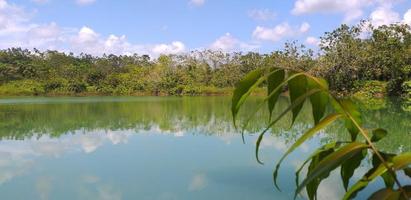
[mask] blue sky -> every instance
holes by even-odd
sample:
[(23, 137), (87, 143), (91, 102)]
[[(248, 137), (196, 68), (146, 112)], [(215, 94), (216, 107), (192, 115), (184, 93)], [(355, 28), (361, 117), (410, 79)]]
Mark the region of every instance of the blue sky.
[(252, 51), (267, 52), (281, 48), (286, 41), (297, 40), (301, 43), (313, 48), (317, 45), (319, 37), (326, 31), (332, 30), (342, 23), (355, 24), (361, 19), (370, 19), (375, 26), (392, 23), (411, 23), (411, 0), (252, 0), (102, 0), (0, 0), (0, 48), (19, 46), (26, 48), (53, 49), (75, 53), (84, 52), (96, 55), (104, 53), (125, 54), (134, 53), (156, 55), (163, 53), (181, 53), (196, 49), (219, 49), (225, 51)]

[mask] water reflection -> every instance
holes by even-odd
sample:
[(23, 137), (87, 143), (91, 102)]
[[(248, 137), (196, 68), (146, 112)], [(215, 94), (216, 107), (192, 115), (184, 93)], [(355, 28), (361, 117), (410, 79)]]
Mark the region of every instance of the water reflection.
[[(76, 199), (225, 199), (273, 199), (288, 199), (293, 196), (294, 181), (288, 178), (303, 161), (304, 155), (311, 153), (316, 145), (336, 138), (343, 139), (346, 135), (339, 123), (322, 132), (320, 137), (305, 144), (289, 158), (280, 177), (284, 190), (281, 194), (272, 189), (271, 175), (272, 165), (261, 166), (256, 164), (253, 154), (255, 134), (265, 126), (266, 113), (261, 112), (247, 129), (247, 144), (243, 145), (237, 131), (233, 127), (229, 110), (230, 100), (225, 97), (160, 98), (148, 97), (141, 98), (125, 97), (95, 97), (93, 98), (18, 98), (0, 99), (0, 198), (5, 199)], [(411, 150), (411, 142), (403, 140), (411, 135), (410, 113), (404, 112), (393, 103), (387, 102), (382, 109), (365, 110), (365, 119), (370, 127), (380, 126), (389, 130), (391, 140), (384, 140), (378, 145), (387, 151), (398, 152)], [(306, 106), (293, 128), (289, 130), (290, 118), (285, 118), (272, 130), (271, 137), (266, 137), (261, 146), (263, 160), (272, 162), (305, 130), (310, 127), (312, 120), (310, 108)], [(320, 199), (337, 199), (343, 192), (342, 187), (333, 187), (341, 184), (337, 176), (332, 176), (320, 189)], [(255, 97), (240, 114), (241, 121), (261, 99)], [(276, 109), (279, 111), (289, 104), (283, 98)]]

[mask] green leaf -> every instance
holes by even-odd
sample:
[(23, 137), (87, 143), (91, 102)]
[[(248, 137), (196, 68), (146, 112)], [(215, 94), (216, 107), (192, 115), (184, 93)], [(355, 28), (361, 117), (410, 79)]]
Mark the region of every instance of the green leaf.
[(408, 167), (410, 164), (411, 166), (411, 152), (407, 152), (396, 156), (392, 158), (393, 166), (394, 170), (401, 170)]
[[(307, 80), (306, 76), (299, 76), (289, 81), (288, 84), (290, 98), (292, 105), (296, 100), (296, 99), (306, 93), (307, 89)], [(299, 104), (299, 105), (292, 109), (292, 114), (293, 114), (291, 126), (293, 125), (296, 118), (301, 110), (303, 106), (303, 104)], [(292, 72), (290, 75), (296, 74)]]
[(343, 198), (343, 200), (346, 200), (354, 198), (357, 194), (357, 193), (363, 189), (372, 181), (383, 174), (387, 171), (387, 169), (384, 165), (380, 164), (379, 166), (375, 167), (375, 166), (371, 169), (364, 175), (362, 179), (361, 179), (352, 186), (345, 194)]
[(308, 184), (312, 181), (323, 176), (328, 173), (329, 173), (336, 168), (342, 164), (345, 160), (349, 159), (364, 149), (368, 148), (369, 146), (365, 144), (357, 142), (353, 142), (351, 143), (346, 145), (342, 147), (325, 158), (320, 162), (318, 164), (298, 187), (296, 191), (295, 196), (295, 198), (299, 192)]
[(387, 135), (387, 131), (383, 129), (379, 128), (377, 129), (376, 129), (372, 131), (372, 135), (373, 135), (371, 139), (372, 142), (377, 142), (382, 139)]
[(292, 152), (308, 139), (315, 135), (318, 132), (324, 128), (329, 125), (342, 116), (341, 114), (331, 114), (315, 126), (309, 130), (300, 137), (298, 139), (286, 152), (281, 158), (276, 166), (273, 177), (274, 177), (274, 182), (276, 187), (279, 188), (277, 184), (277, 181), (278, 171), (283, 160)]
[(235, 90), (234, 91), (232, 99), (232, 107), (231, 109), (233, 118), (234, 126), (236, 123), (236, 117), (241, 106), (245, 101), (252, 91), (255, 88), (263, 81), (261, 78), (263, 75), (263, 71), (262, 69), (259, 69), (252, 71), (245, 76), (237, 85)]
[(248, 124), (251, 120), (265, 104), (270, 98), (274, 96), (277, 91), (281, 91), (281, 90), (283, 87), (285, 85), (291, 80), (299, 76), (303, 76), (305, 74), (303, 73), (297, 73), (290, 76), (288, 76), (286, 80), (285, 80), (266, 97), (263, 100), (257, 107), (251, 115), (247, 119), (244, 124), (242, 128), (242, 134), (246, 128), (247, 128)]
[(398, 191), (395, 191), (389, 188), (385, 188), (380, 190), (379, 190), (372, 194), (368, 199), (369, 200), (399, 200), (401, 195), (402, 194)]
[(339, 112), (345, 115), (346, 115), (345, 126), (349, 132), (351, 136), (351, 141), (355, 141), (358, 135), (359, 130), (358, 128), (353, 121), (353, 120), (360, 126), (362, 125), (362, 121), (361, 114), (358, 109), (352, 101), (348, 99), (343, 99), (345, 100), (337, 101), (332, 101), (334, 108)]
[(387, 188), (393, 188), (395, 181), (394, 177), (387, 171), (388, 172), (386, 172), (380, 176), (382, 177), (385, 184)]
[[(388, 153), (380, 152), (379, 152), (379, 153), (385, 161), (390, 162), (392, 162), (393, 157), (397, 155)], [(377, 154), (374, 153), (372, 157), (372, 165), (375, 167), (379, 166), (382, 163), (380, 159), (377, 155)]]
[[(283, 70), (276, 70), (274, 73), (270, 74), (267, 78), (267, 96), (270, 96), (268, 100), (269, 116), (269, 121), (271, 121), (272, 113), (275, 107), (277, 101), (282, 91), (281, 89), (277, 89), (275, 88), (279, 87), (284, 80), (285, 76), (285, 71)], [(272, 69), (275, 70), (275, 69), (276, 68)]]
[[(312, 105), (312, 110), (315, 124), (318, 124), (320, 120), (321, 120), (325, 113), (326, 109), (329, 99), (329, 95), (327, 91), (322, 91), (310, 97), (310, 101)], [(323, 86), (327, 87), (325, 89), (328, 90), (328, 85), (326, 80), (324, 79), (318, 79), (317, 81), (321, 82), (322, 84), (317, 83), (317, 82), (312, 79), (308, 78), (308, 88), (311, 89), (317, 88), (324, 89), (323, 87)]]
[(356, 169), (360, 166), (361, 162), (365, 157), (367, 152), (368, 151), (364, 150), (360, 152), (359, 152), (356, 154), (351, 158), (345, 161), (341, 166), (341, 176), (345, 190), (347, 191), (349, 183), (350, 178), (352, 177)]
[(321, 153), (327, 151), (329, 151), (331, 149), (334, 151), (335, 148), (339, 148), (339, 147), (341, 143), (339, 142), (334, 142), (327, 144), (318, 149), (309, 156), (299, 168), (296, 172), (296, 178), (295, 183), (296, 181), (296, 186), (300, 185), (299, 184), (299, 175), (302, 170), (307, 163), (313, 160), (313, 158), (317, 156)]
[[(329, 172), (315, 179), (314, 180), (307, 184), (306, 189), (309, 199), (317, 199), (317, 193), (318, 187), (320, 184), (322, 180), (326, 179), (329, 175), (330, 174)], [(308, 166), (307, 176), (312, 173), (312, 170), (316, 168), (318, 164), (319, 163), (326, 157), (335, 151), (333, 150), (335, 149), (329, 149), (329, 150), (319, 153), (318, 156), (315, 156), (310, 163), (309, 168)]]
[(411, 178), (411, 168), (407, 167), (409, 168), (405, 168), (404, 170), (404, 174)]
[[(389, 172), (387, 171), (381, 175), (381, 177), (383, 180), (387, 188), (392, 188), (394, 184), (395, 180)], [(385, 161), (391, 163), (393, 158), (395, 155), (396, 154), (391, 154), (380, 152), (379, 153)], [(382, 163), (379, 157), (374, 152), (372, 159), (372, 163), (373, 167), (377, 167), (382, 164)]]
[(265, 135), (266, 132), (291, 110), (300, 105), (304, 102), (306, 98), (320, 91), (319, 89), (315, 89), (307, 92), (303, 95), (297, 98), (294, 103), (293, 103), (286, 109), (273, 121), (269, 124), (265, 130), (261, 133), (257, 139), (256, 144), (256, 148), (255, 152), (256, 158), (258, 163), (263, 164), (260, 160), (259, 157), (259, 148), (264, 135)]

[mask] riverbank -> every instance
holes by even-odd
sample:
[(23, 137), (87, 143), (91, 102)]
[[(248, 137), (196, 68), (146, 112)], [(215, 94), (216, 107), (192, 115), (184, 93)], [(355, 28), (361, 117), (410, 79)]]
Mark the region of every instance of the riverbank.
[[(108, 90), (105, 88), (98, 88), (91, 86), (69, 85), (71, 84), (64, 85), (57, 87), (51, 87), (45, 83), (29, 80), (25, 80), (23, 81), (15, 81), (0, 85), (0, 96), (47, 96), (51, 97), (56, 96), (79, 96), (83, 97), (90, 96), (228, 96), (232, 95), (234, 88), (232, 87), (226, 87), (220, 88), (212, 86), (181, 86), (168, 91), (156, 90), (129, 90), (119, 87)], [(257, 88), (253, 93), (253, 95), (260, 95), (265, 93), (265, 90), (261, 88)]]
[[(1, 85), (0, 86), (0, 97), (21, 96), (33, 96), (56, 97), (63, 97), (70, 96), (77, 97), (100, 96), (231, 96), (235, 88), (229, 87), (220, 88), (212, 86), (199, 86), (195, 87), (191, 86), (181, 86), (169, 91), (163, 91), (159, 90), (153, 91), (147, 91), (143, 90), (135, 91), (125, 90), (124, 88), (120, 87), (109, 90), (102, 88), (98, 88), (91, 86), (62, 85), (58, 87), (51, 87), (45, 83), (32, 80), (25, 80), (21, 81), (14, 81)], [(348, 97), (352, 97), (364, 103), (364, 105), (370, 109), (376, 109), (384, 107), (388, 95), (387, 88), (387, 82), (377, 81), (366, 81), (356, 86), (356, 91), (352, 93), (336, 93), (337, 96)], [(403, 90), (409, 92), (402, 96), (404, 107), (411, 110), (411, 83), (406, 82)], [(266, 93), (265, 89), (261, 88), (257, 88), (251, 95), (256, 96), (260, 96)], [(283, 95), (287, 95), (286, 91)]]

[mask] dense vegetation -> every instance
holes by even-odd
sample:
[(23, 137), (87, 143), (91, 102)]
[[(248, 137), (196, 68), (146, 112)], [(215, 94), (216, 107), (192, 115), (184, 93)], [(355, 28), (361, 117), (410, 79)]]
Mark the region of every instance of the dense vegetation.
[(404, 24), (396, 24), (374, 28), (364, 23), (354, 26), (343, 25), (333, 31), (325, 33), (321, 40), (319, 54), (315, 54), (314, 51), (299, 45), (295, 42), (287, 43), (284, 49), (267, 54), (251, 53), (227, 53), (216, 51), (196, 51), (181, 55), (163, 55), (157, 58), (153, 59), (146, 55), (105, 55), (98, 57), (85, 54), (77, 55), (53, 51), (26, 50), (18, 48), (13, 48), (0, 51), (0, 95), (189, 95), (229, 93), (238, 81), (247, 73), (261, 66), (271, 66), (279, 64), (285, 67), (303, 70), (325, 78), (330, 84), (332, 91), (344, 94), (355, 92), (369, 81), (380, 81), (386, 85), (386, 89), (392, 95), (400, 95), (405, 93), (404, 82), (410, 79), (411, 69), (411, 27)]

